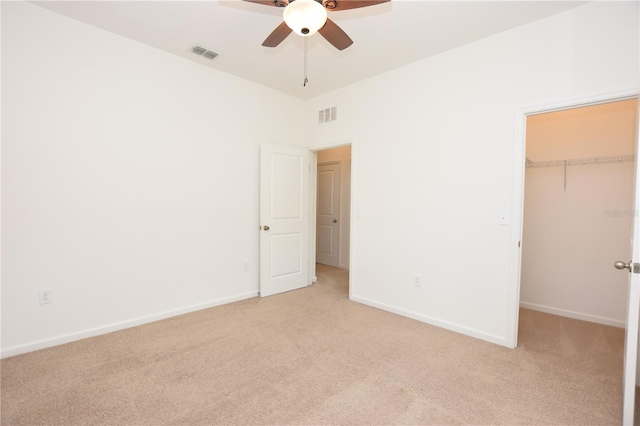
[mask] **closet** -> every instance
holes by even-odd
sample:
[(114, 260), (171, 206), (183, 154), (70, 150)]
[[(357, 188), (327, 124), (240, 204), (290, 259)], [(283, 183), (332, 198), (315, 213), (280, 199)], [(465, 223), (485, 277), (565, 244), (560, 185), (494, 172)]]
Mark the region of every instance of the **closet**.
[(530, 116), (527, 120), (524, 220), (522, 247), (521, 307), (624, 328), (628, 280), (628, 275), (614, 269), (613, 261), (630, 259), (630, 241), (633, 215), (633, 185), (635, 166), (636, 99)]

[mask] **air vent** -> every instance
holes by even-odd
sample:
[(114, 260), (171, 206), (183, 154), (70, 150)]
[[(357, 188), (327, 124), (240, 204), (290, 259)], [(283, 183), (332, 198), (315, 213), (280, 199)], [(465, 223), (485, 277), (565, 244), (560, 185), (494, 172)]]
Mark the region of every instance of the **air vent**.
[(328, 108), (319, 110), (318, 113), (318, 124), (326, 124), (337, 120), (337, 108), (336, 106)]
[(201, 55), (207, 51), (207, 49), (198, 45), (194, 45), (191, 49), (193, 53), (197, 53), (195, 54)]
[(212, 51), (200, 45), (196, 44), (191, 47), (191, 51), (196, 54), (204, 57), (211, 60), (218, 56), (218, 53)]
[(218, 54), (212, 51), (209, 51), (209, 50), (202, 54), (202, 56), (209, 59), (213, 59), (218, 56)]

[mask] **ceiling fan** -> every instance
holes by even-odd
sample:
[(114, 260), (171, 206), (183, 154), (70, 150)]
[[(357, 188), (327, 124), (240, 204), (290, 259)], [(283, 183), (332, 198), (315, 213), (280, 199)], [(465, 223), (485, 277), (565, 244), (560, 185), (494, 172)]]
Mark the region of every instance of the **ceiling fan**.
[(261, 46), (270, 47), (277, 47), (292, 31), (302, 36), (309, 36), (318, 32), (330, 43), (339, 50), (343, 50), (353, 44), (352, 40), (340, 27), (327, 17), (327, 11), (338, 11), (364, 7), (384, 3), (391, 0), (243, 0), (248, 2), (284, 8), (283, 16), (284, 20), (263, 42)]

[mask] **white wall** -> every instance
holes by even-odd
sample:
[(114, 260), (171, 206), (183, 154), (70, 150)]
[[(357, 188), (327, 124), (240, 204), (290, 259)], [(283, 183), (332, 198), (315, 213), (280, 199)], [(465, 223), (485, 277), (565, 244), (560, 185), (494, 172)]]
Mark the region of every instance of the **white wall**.
[[(509, 300), (514, 291), (514, 283), (509, 281), (511, 245), (519, 229), (498, 225), (499, 211), (513, 206), (514, 160), (521, 139), (515, 134), (519, 109), (638, 88), (638, 2), (606, 3), (596, 2), (502, 33), (310, 100), (306, 108), (310, 147), (316, 148), (353, 138), (352, 202), (353, 216), (351, 246), (351, 287), (352, 299), (500, 344), (510, 345), (508, 323), (513, 318)], [(328, 105), (338, 105), (341, 119), (331, 126), (316, 127), (316, 111)], [(420, 275), (422, 286), (413, 286), (413, 275)]]
[[(2, 2), (2, 356), (6, 356), (228, 301), (257, 295), (259, 143), (300, 144), (304, 133), (296, 114), (303, 109), (302, 101), (25, 3)], [(38, 289), (52, 288), (54, 303), (38, 305)], [(287, 110), (286, 118), (273, 117), (272, 110)], [(243, 272), (243, 260), (249, 261), (250, 271)]]
[[(609, 163), (581, 164), (567, 166), (566, 191), (564, 187), (564, 167), (527, 167), (525, 180), (524, 227), (522, 250), (521, 306), (554, 314), (621, 327), (625, 325), (629, 275), (616, 270), (612, 266), (615, 260), (628, 261), (631, 257), (630, 237), (632, 233), (634, 162), (629, 161)], [(532, 116), (527, 119), (527, 158), (535, 162), (634, 154), (636, 131), (636, 100), (630, 100)]]
[(339, 247), (339, 262), (338, 266), (343, 269), (349, 269), (350, 219), (350, 212), (351, 184), (350, 180), (351, 172), (351, 146), (344, 146), (320, 151), (317, 154), (317, 164), (332, 162), (337, 162), (340, 166), (340, 215), (339, 222), (340, 226)]

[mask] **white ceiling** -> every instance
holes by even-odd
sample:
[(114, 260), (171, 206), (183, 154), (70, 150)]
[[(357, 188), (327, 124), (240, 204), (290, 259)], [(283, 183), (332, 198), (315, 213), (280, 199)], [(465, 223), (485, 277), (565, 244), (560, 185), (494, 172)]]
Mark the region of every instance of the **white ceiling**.
[[(51, 10), (214, 68), (258, 83), (303, 99), (307, 99), (456, 47), (566, 10), (584, 3), (580, 1), (428, 1), (396, 0), (375, 6), (329, 13), (329, 17), (353, 38), (354, 44), (343, 51), (338, 51), (317, 33), (308, 39), (308, 67), (309, 83), (303, 88), (304, 44), (302, 37), (292, 34), (276, 48), (261, 47), (261, 43), (282, 20), (282, 9), (238, 0), (208, 1), (38, 1), (34, 3)], [(220, 54), (215, 60), (209, 60), (195, 55), (189, 50), (195, 42)]]

